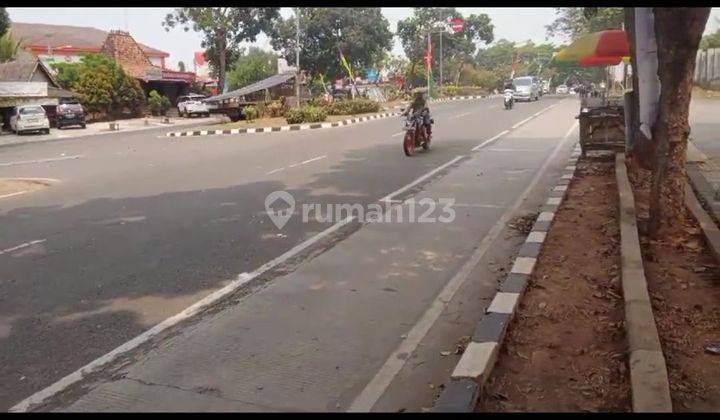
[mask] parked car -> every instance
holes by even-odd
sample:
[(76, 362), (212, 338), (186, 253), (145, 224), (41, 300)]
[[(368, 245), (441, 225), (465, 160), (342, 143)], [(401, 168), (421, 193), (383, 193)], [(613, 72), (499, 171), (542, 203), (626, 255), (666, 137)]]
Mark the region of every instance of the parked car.
[(62, 129), (64, 127), (78, 125), (82, 128), (86, 128), (86, 117), (85, 110), (78, 100), (72, 100), (70, 101), (66, 101), (58, 105), (56, 109), (56, 125), (58, 129)]
[(565, 85), (560, 85), (556, 87), (556, 93), (559, 94), (567, 94), (568, 92), (568, 87)]
[(516, 88), (515, 92), (514, 97), (516, 101), (535, 101), (539, 100), (540, 95), (539, 90), (539, 84), (536, 83), (533, 76), (525, 76), (513, 79), (513, 84)]
[(50, 124), (46, 112), (42, 106), (38, 105), (27, 105), (23, 106), (18, 106), (14, 108), (10, 119), (10, 127), (13, 132), (19, 135), (28, 132), (36, 131), (42, 133), (49, 134), (50, 130)]
[(208, 106), (202, 101), (206, 96), (194, 94), (188, 94), (190, 95), (179, 96), (177, 105), (180, 116), (189, 117), (193, 115), (209, 116), (210, 112)]

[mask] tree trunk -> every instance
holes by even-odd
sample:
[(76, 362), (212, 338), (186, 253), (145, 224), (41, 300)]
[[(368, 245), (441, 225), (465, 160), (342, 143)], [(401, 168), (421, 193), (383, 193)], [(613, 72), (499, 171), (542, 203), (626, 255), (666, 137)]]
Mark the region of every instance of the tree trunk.
[(218, 89), (220, 93), (224, 93), (224, 89), (226, 81), (226, 64), (227, 48), (225, 34), (223, 31), (216, 31), (217, 43), (217, 48), (219, 60), (218, 71)]
[(679, 221), (684, 214), (685, 166), (687, 141), (690, 131), (688, 117), (696, 53), (711, 8), (654, 8), (654, 24), (658, 53), (658, 74), (661, 84), (658, 114), (652, 130), (653, 140), (656, 144), (649, 204), (650, 216), (648, 228), (651, 236), (670, 235), (678, 233), (680, 226)]
[(456, 76), (455, 85), (458, 86), (459, 86), (459, 79), (461, 75), (461, 73), (464, 67), (465, 61), (464, 63), (464, 60), (460, 62), (459, 68)]

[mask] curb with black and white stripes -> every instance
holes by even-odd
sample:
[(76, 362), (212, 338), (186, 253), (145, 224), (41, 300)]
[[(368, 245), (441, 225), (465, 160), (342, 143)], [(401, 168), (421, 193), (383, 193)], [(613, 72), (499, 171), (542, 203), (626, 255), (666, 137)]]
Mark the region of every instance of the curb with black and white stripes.
[[(228, 135), (279, 132), (295, 131), (345, 126), (357, 123), (401, 115), (401, 112), (385, 112), (377, 114), (355, 118), (351, 118), (336, 122), (332, 122), (305, 124), (298, 124), (268, 127), (227, 129), (221, 130), (201, 130), (170, 132), (165, 135), (169, 137), (205, 136), (212, 135)], [(432, 100), (431, 103), (440, 103), (460, 100), (481, 99), (487, 97), (478, 95), (476, 96), (462, 96)], [(400, 104), (391, 109), (397, 109), (408, 105), (406, 104)]]
[[(463, 100), (482, 99), (490, 97), (490, 95), (472, 95), (470, 96), (458, 96), (446, 98), (432, 99), (428, 102), (433, 103), (442, 103)], [(408, 102), (402, 103), (393, 107), (392, 109), (396, 109), (405, 107), (410, 103)]]
[(196, 136), (241, 134), (278, 132), (306, 130), (311, 129), (327, 128), (350, 125), (361, 122), (401, 115), (399, 112), (386, 112), (362, 117), (352, 118), (336, 122), (332, 122), (304, 124), (297, 124), (269, 127), (247, 128), (242, 128), (219, 130), (201, 130), (178, 132), (171, 132), (166, 134), (167, 137), (175, 137)]
[(507, 332), (507, 328), (512, 320), (532, 274), (543, 245), (559, 207), (566, 195), (567, 189), (575, 174), (577, 161), (580, 155), (580, 148), (578, 143), (556, 184), (552, 189), (535, 222), (531, 231), (519, 251), (511, 270), (475, 328), (472, 338), (451, 375), (451, 379), (435, 403), (432, 412), (470, 412), (474, 411), (480, 392), (490, 375)]

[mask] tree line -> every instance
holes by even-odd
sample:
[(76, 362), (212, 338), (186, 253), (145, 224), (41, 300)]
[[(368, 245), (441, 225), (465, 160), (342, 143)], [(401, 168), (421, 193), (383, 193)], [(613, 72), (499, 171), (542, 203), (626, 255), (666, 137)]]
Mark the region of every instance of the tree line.
[[(218, 77), (221, 90), (225, 81), (232, 90), (276, 73), (278, 56), (293, 64), (299, 37), (301, 67), (314, 80), (327, 81), (347, 76), (349, 71), (360, 77), (369, 68), (404, 76), (410, 86), (423, 85), (427, 77), (425, 61), (427, 34), (431, 31), (433, 68), (439, 67), (440, 45), (435, 22), (461, 17), (466, 24), (460, 33), (443, 33), (443, 84), (480, 86), (489, 89), (499, 87), (512, 74), (534, 74), (560, 84), (572, 76), (583, 79), (600, 77), (601, 71), (549, 65), (550, 57), (564, 45), (524, 43), (516, 43), (503, 39), (495, 41), (493, 24), (487, 14), (462, 15), (456, 8), (414, 8), (411, 16), (398, 22), (395, 34), (379, 8), (295, 8), (292, 16), (283, 19), (278, 8), (179, 7), (165, 17), (163, 25), (168, 31), (177, 27), (188, 31), (193, 30), (203, 34), (202, 44), (214, 75)], [(620, 27), (623, 17), (621, 8), (603, 8), (594, 16), (585, 16), (580, 8), (557, 8), (557, 18), (547, 27), (548, 35), (565, 35), (570, 40), (590, 31)], [(242, 43), (253, 43), (262, 32), (269, 37), (273, 51), (265, 51), (255, 47), (243, 48)], [(394, 56), (391, 52), (395, 36), (400, 41), (405, 57)], [(347, 67), (339, 59), (341, 51), (347, 62)], [(439, 75), (436, 69), (433, 76), (436, 81)]]

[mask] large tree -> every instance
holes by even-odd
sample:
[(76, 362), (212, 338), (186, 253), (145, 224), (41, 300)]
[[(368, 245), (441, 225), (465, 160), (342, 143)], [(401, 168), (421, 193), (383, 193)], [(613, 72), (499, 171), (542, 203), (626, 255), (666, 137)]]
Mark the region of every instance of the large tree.
[(250, 47), (246, 53), (242, 54), (232, 65), (232, 67), (228, 74), (228, 81), (229, 89), (234, 90), (264, 79), (276, 74), (277, 70), (277, 62), (278, 58), (276, 54), (261, 49), (256, 47)]
[(597, 8), (569, 7), (556, 8), (556, 19), (545, 27), (549, 36), (561, 36), (573, 40), (584, 34), (609, 29), (620, 28), (624, 20), (624, 13), (623, 8), (613, 8), (609, 7)]
[[(434, 23), (445, 21), (454, 18), (463, 18), (465, 22), (463, 30), (457, 33), (444, 33), (442, 50), (443, 66), (449, 70), (448, 74), (457, 82), (464, 66), (475, 54), (480, 43), (486, 44), (492, 42), (494, 38), (493, 32), (494, 28), (487, 14), (471, 15), (464, 17), (454, 8), (414, 8), (412, 16), (398, 22), (397, 33), (407, 57), (414, 63), (422, 61), (427, 44), (427, 32), (433, 29)], [(440, 60), (440, 45), (437, 34), (432, 40), (433, 52), (432, 56), (436, 60)]]
[(0, 8), (0, 37), (4, 35), (10, 29), (11, 23), (9, 16), (6, 10), (6, 8)]
[(678, 222), (684, 213), (684, 198), (686, 178), (685, 167), (687, 142), (690, 131), (688, 118), (696, 54), (711, 8), (653, 8), (654, 24), (657, 47), (658, 75), (661, 85), (657, 116), (652, 129), (652, 139), (655, 144), (654, 162), (652, 170), (652, 180), (649, 204), (650, 216), (648, 229), (651, 235), (672, 234), (682, 227)]
[[(346, 72), (341, 63), (338, 49), (340, 49), (356, 74), (380, 63), (391, 48), (393, 36), (389, 28), (389, 22), (382, 14), (380, 8), (359, 8), (297, 8), (300, 18), (300, 66), (312, 76), (320, 74), (332, 78), (344, 76)], [(295, 63), (296, 45), (296, 15), (286, 19), (275, 20), (271, 43), (272, 47), (291, 63)]]
[(241, 42), (254, 42), (258, 34), (266, 30), (270, 27), (272, 20), (279, 17), (279, 7), (253, 7), (247, 8), (225, 7), (186, 7), (184, 8), (177, 8), (166, 16), (163, 25), (167, 31), (177, 26), (182, 26), (185, 31), (192, 30), (203, 33), (204, 37), (202, 44), (203, 48), (212, 48), (213, 53), (206, 56), (217, 71), (219, 89), (222, 91), (224, 87), (228, 52), (237, 50)]

